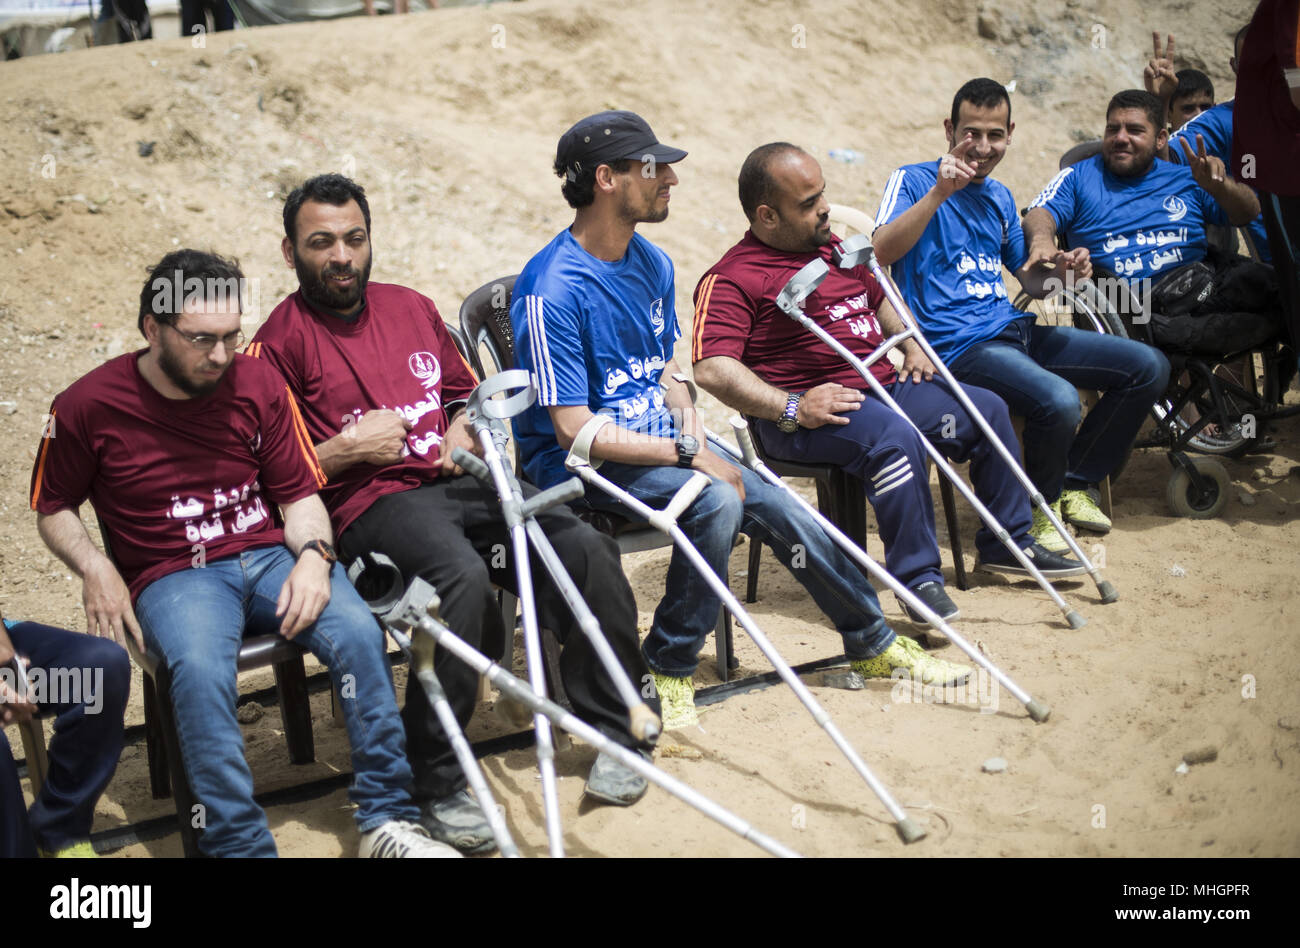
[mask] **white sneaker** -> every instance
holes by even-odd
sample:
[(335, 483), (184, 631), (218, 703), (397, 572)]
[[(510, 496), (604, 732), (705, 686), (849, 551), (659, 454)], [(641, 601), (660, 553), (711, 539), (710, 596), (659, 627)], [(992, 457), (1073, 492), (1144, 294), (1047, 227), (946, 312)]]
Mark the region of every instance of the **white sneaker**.
[(394, 820), (386, 823), (375, 829), (362, 834), (359, 849), (359, 858), (462, 858), (455, 848), (432, 839), (423, 827), (414, 823)]

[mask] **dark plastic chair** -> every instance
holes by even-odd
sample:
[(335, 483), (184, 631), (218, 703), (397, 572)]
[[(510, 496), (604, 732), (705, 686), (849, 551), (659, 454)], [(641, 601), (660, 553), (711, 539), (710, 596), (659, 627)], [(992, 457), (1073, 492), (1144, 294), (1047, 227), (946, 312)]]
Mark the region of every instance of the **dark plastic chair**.
[[(170, 696), (171, 682), (170, 672), (161, 657), (151, 652), (140, 654), (132, 642), (127, 651), (144, 672), (142, 695), (145, 720), (146, 745), (151, 792), (154, 799), (174, 798), (184, 854), (188, 859), (201, 856), (198, 843), (202, 830), (193, 826), (194, 808), (197, 802), (185, 774)], [(311, 715), (304, 660), (306, 649), (277, 635), (262, 635), (244, 638), (237, 659), (237, 670), (241, 672), (273, 666), (290, 762), (294, 764), (312, 763), (315, 759)], [(99, 527), (106, 555), (113, 561), (112, 547), (108, 533), (100, 520)]]
[[(511, 296), (517, 275), (510, 275), (485, 284), (471, 293), (462, 304), (459, 314), (460, 326), (470, 349), (471, 366), (484, 378), (486, 369), (478, 355), (480, 347), (487, 351), (493, 362), (495, 372), (514, 367), (514, 339), (509, 314)], [(610, 512), (581, 506), (575, 512), (595, 528), (615, 539), (622, 555), (670, 546), (671, 541), (657, 529)], [(717, 671), (723, 683), (729, 680), (731, 670), (740, 666), (734, 655), (730, 613), (723, 607), (715, 630)]]

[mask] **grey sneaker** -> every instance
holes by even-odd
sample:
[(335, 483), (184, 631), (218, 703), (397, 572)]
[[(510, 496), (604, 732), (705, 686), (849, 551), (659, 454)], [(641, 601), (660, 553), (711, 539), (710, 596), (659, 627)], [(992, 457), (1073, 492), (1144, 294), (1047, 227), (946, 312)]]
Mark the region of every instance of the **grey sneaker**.
[[(648, 789), (648, 781), (612, 757), (602, 752), (598, 756), (589, 774), (585, 787), (586, 794), (603, 802), (619, 806), (630, 806), (642, 798)], [(648, 762), (652, 759), (649, 752), (637, 748), (635, 752)]]
[(449, 844), (461, 853), (472, 855), (489, 853), (496, 849), (496, 840), (479, 804), (465, 788), (440, 800), (426, 802), (421, 808), (420, 823), (433, 839)]

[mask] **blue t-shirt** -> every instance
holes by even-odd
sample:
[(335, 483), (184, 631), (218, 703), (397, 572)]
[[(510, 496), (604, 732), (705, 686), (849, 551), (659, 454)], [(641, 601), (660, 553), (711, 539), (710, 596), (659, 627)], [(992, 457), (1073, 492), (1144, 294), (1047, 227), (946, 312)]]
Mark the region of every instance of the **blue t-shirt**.
[(1143, 279), (1156, 280), (1172, 269), (1204, 259), (1206, 249), (1205, 224), (1228, 225), (1226, 215), (1214, 199), (1196, 183), (1189, 169), (1156, 158), (1143, 176), (1124, 179), (1106, 171), (1100, 154), (1060, 171), (1029, 207), (1046, 207), (1071, 246), (1088, 248), (1093, 263), (1133, 282)]
[[(973, 344), (997, 336), (1008, 323), (1023, 315), (1010, 304), (1002, 275), (1003, 264), (1013, 272), (1024, 266), (1027, 254), (1018, 211), (1010, 191), (997, 180), (970, 183), (944, 200), (913, 247), (892, 266), (892, 275), (930, 342), (944, 361), (953, 360)], [(936, 183), (938, 161), (900, 167), (889, 177), (877, 216), (877, 227), (894, 220), (924, 196)]]
[[(1234, 100), (1227, 100), (1199, 114), (1170, 136), (1169, 145), (1170, 161), (1180, 165), (1186, 165), (1186, 159), (1179, 141), (1185, 138), (1190, 149), (1196, 154), (1196, 135), (1200, 133), (1208, 154), (1219, 158), (1235, 179), (1240, 175), (1232, 170), (1233, 113)], [(1263, 262), (1271, 264), (1272, 260), (1267, 235), (1261, 214), (1247, 225), (1253, 243)]]
[(666, 253), (635, 233), (621, 261), (607, 262), (588, 254), (566, 229), (530, 260), (515, 283), (511, 308), (516, 365), (531, 372), (539, 400), (515, 419), (514, 430), (526, 473), (532, 482), (544, 489), (569, 477), (547, 407), (583, 405), (634, 431), (671, 437), (676, 433), (659, 384), (680, 333), (674, 306), (674, 268)]

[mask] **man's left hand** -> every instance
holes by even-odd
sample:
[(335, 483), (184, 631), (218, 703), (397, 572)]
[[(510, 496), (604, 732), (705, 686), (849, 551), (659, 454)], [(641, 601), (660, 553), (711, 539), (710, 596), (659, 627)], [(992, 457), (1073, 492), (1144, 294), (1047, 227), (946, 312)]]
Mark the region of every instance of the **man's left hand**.
[(475, 439), (473, 430), (468, 421), (466, 412), (461, 411), (452, 420), (441, 444), (441, 455), (439, 461), (444, 476), (456, 476), (466, 472), (451, 459), (456, 448), (462, 448), (481, 458), (483, 453), (481, 444)]
[(904, 348), (904, 363), (898, 371), (899, 378), (906, 378), (909, 374), (913, 383), (932, 380), (936, 369), (919, 345), (914, 344)]
[(1196, 182), (1201, 188), (1214, 194), (1225, 181), (1226, 169), (1222, 161), (1216, 156), (1207, 154), (1203, 137), (1199, 132), (1196, 136), (1197, 150), (1193, 153), (1185, 137), (1180, 137), (1179, 142), (1187, 161), (1187, 165), (1191, 171)]
[(314, 550), (308, 550), (302, 554), (281, 589), (276, 608), (276, 617), (284, 617), (279, 631), (285, 638), (291, 640), (301, 631), (314, 623), (330, 600), (331, 590), (330, 574), (332, 566)]

